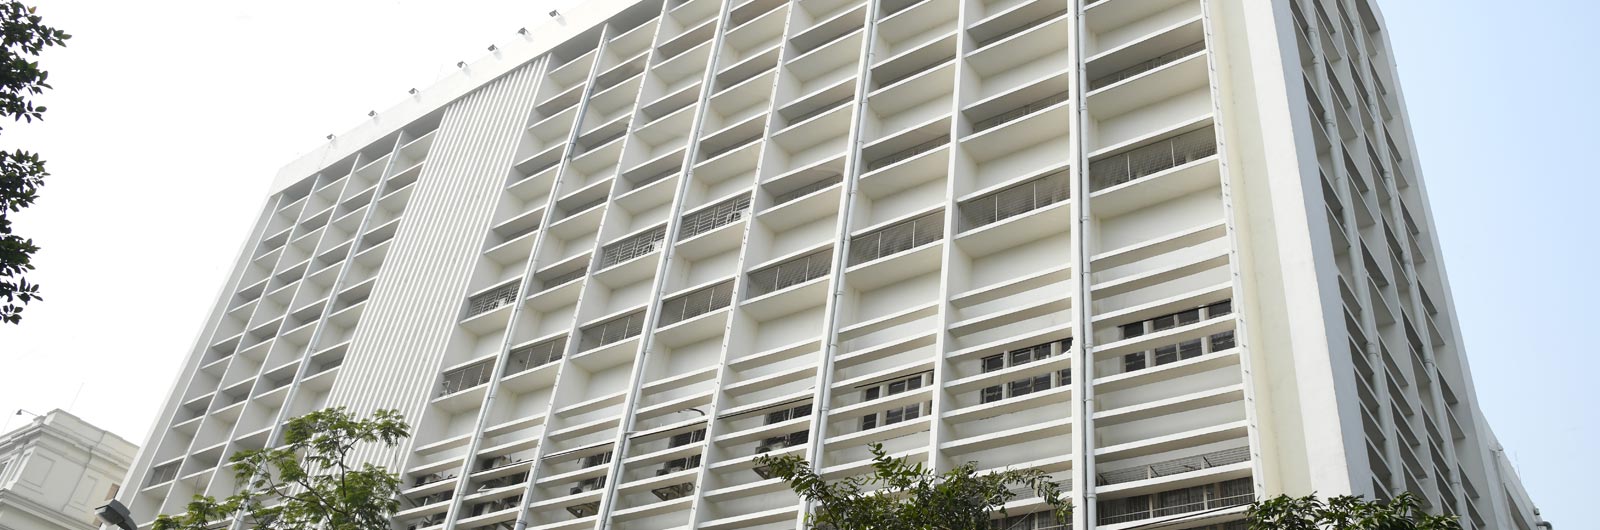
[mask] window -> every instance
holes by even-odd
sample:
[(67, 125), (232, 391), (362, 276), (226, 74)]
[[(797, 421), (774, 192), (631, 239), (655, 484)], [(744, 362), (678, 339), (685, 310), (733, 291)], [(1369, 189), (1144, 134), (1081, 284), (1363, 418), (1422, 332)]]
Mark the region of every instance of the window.
[[(1123, 357), (1123, 372), (1129, 372), (1167, 364), (1198, 357), (1207, 353), (1223, 351), (1235, 347), (1234, 332), (1229, 330), (1202, 337), (1156, 347), (1150, 350), (1128, 354)], [(1231, 299), (1200, 307), (1160, 316), (1139, 322), (1119, 326), (1123, 340), (1198, 323), (1204, 320), (1231, 314)]]
[[(877, 383), (871, 383), (862, 390), (862, 402), (870, 402), (881, 398), (915, 390), (931, 383), (931, 371)], [(931, 406), (931, 402), (921, 402), (909, 405), (899, 406), (862, 416), (860, 420), (861, 430), (868, 430), (884, 425), (889, 425), (911, 420), (923, 416), (924, 408)]]
[[(979, 390), (980, 403), (990, 403), (1010, 397), (1015, 397), (1046, 390), (1055, 386), (1063, 386), (1071, 383), (1071, 372), (1069, 367), (1053, 373), (1043, 374), (1011, 381), (1003, 385), (993, 385)], [(1031, 346), (983, 358), (981, 362), (983, 372), (988, 373), (1048, 358), (1057, 353), (1064, 353), (1071, 347), (1072, 338)]]
[(706, 431), (704, 428), (690, 432), (682, 433), (672, 436), (669, 440), (669, 447), (673, 448), (687, 445), (705, 440)]

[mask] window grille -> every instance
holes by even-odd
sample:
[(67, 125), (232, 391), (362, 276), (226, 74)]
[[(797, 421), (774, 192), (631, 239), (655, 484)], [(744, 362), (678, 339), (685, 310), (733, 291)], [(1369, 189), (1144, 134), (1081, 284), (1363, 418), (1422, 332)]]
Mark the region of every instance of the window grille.
[(1250, 461), (1249, 448), (1244, 446), (1199, 455), (1175, 459), (1134, 467), (1104, 472), (1097, 474), (1097, 485), (1105, 486), (1169, 476)]
[(712, 206), (684, 215), (680, 221), (678, 238), (682, 241), (736, 222), (744, 218), (750, 212), (751, 198), (748, 194), (727, 200)]
[(1027, 31), (1033, 28), (1053, 20), (1065, 14), (1069, 11), (1064, 9), (1034, 18), (1017, 27), (987, 38), (980, 40), (973, 49), (980, 49), (1010, 37)]
[(594, 325), (583, 329), (580, 345), (580, 351), (586, 351), (601, 346), (621, 341), (639, 335), (642, 331), (644, 320), (644, 311), (637, 312)]
[(513, 281), (474, 296), (468, 299), (468, 308), (466, 316), (468, 318), (491, 311), (512, 303), (516, 300), (521, 281)]
[(443, 396), (455, 393), (487, 383), (492, 376), (493, 368), (493, 361), (487, 360), (469, 366), (448, 371), (444, 373), (441, 382), (441, 386), (438, 396)]
[(1066, 179), (1068, 171), (1064, 169), (961, 204), (960, 211), (968, 229), (981, 227), (1054, 204), (1064, 201), (1069, 198), (1069, 185)]
[(1207, 127), (1203, 129), (1183, 134), (1123, 153), (1104, 158), (1090, 163), (1090, 174), (1096, 191), (1138, 179), (1216, 154), (1217, 150), (1213, 128)]
[(725, 146), (710, 152), (702, 159), (707, 160), (712, 159), (760, 140), (762, 136), (761, 134), (756, 134), (749, 137), (737, 140), (730, 143)]
[(1070, 94), (1066, 92), (1061, 92), (983, 120), (975, 122), (973, 126), (973, 132), (979, 132), (993, 128), (1067, 101)]
[(929, 214), (850, 239), (850, 265), (857, 265), (902, 252), (939, 240), (943, 238), (943, 211)]
[(830, 248), (749, 273), (750, 284), (748, 293), (749, 297), (757, 297), (788, 288), (826, 275), (831, 267), (832, 249)]
[(868, 164), (868, 171), (874, 171), (937, 149), (949, 143), (950, 137), (946, 135), (876, 159)]
[(1117, 72), (1094, 79), (1090, 84), (1090, 90), (1096, 90), (1152, 70), (1205, 50), (1205, 41), (1200, 41), (1143, 62), (1134, 65)]
[(550, 363), (561, 359), (564, 353), (566, 338), (562, 337), (547, 341), (514, 349), (509, 352), (506, 371), (508, 375), (518, 373)]
[(731, 304), (733, 291), (733, 281), (728, 281), (667, 300), (663, 302), (660, 316), (657, 325), (666, 326), (712, 312), (719, 309), (727, 307)]
[(568, 208), (563, 208), (564, 215), (569, 216), (579, 213), (581, 213), (598, 206), (606, 202), (606, 197), (602, 196), (581, 204)]
[(618, 242), (603, 247), (601, 265), (602, 269), (649, 254), (661, 249), (664, 245), (665, 231), (665, 226), (661, 226)]
[(991, 520), (989, 526), (990, 530), (1066, 530), (1071, 528), (1070, 521), (1059, 521), (1052, 511), (1042, 511), (1027, 514), (1000, 518)]
[(842, 175), (835, 173), (828, 176), (785, 193), (774, 196), (774, 206), (784, 204), (840, 183), (842, 180)]

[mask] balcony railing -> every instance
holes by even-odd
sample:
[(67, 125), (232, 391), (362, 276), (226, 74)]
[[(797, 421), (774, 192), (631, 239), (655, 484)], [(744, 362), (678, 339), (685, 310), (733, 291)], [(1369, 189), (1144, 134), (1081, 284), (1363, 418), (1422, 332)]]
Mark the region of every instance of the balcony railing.
[(583, 268), (579, 268), (572, 271), (564, 273), (541, 280), (541, 285), (544, 290), (554, 287), (562, 285), (582, 277), (588, 272)]
[(512, 303), (516, 300), (521, 281), (513, 281), (469, 298), (466, 316), (468, 318), (491, 311)]
[(1097, 475), (1097, 485), (1103, 486), (1164, 477), (1249, 461), (1250, 455), (1248, 447), (1237, 447), (1194, 456), (1164, 461), (1141, 466), (1099, 473)]
[(1063, 170), (960, 204), (960, 211), (968, 229), (978, 228), (1057, 203), (1064, 201), (1069, 198), (1069, 186), (1066, 180), (1067, 170)]
[(1068, 101), (1070, 96), (1069, 92), (1061, 92), (1041, 99), (989, 118), (973, 123), (973, 129), (974, 133), (990, 129), (1032, 114), (1039, 111), (1059, 104)]
[(941, 137), (922, 143), (900, 151), (875, 159), (868, 164), (868, 171), (874, 171), (937, 149), (949, 143), (949, 136), (941, 136)]
[(736, 222), (744, 218), (750, 212), (751, 197), (746, 194), (683, 216), (680, 221), (679, 228), (679, 240), (685, 240), (696, 236)]
[(842, 182), (842, 175), (835, 173), (828, 176), (790, 191), (774, 196), (774, 206), (784, 204), (829, 187)]
[(644, 320), (644, 311), (637, 312), (584, 328), (581, 332), (580, 351), (584, 351), (605, 345), (615, 343), (639, 335), (642, 331)]
[(1095, 79), (1090, 82), (1090, 90), (1096, 90), (1156, 69), (1197, 53), (1206, 49), (1205, 42), (1201, 41), (1189, 45), (1101, 77)]
[(749, 273), (750, 285), (748, 295), (753, 298), (774, 292), (818, 278), (829, 273), (831, 267), (832, 249), (830, 248)]
[(1155, 494), (1103, 501), (1099, 501), (1098, 525), (1107, 525), (1152, 518), (1218, 509), (1249, 504), (1254, 500), (1253, 482), (1249, 477), (1218, 483), (1166, 491)]
[(850, 103), (853, 101), (853, 96), (840, 99), (823, 105), (787, 120), (786, 123), (792, 125), (823, 114)]
[(1049, 22), (1067, 13), (1071, 9), (1064, 9), (1041, 16), (1032, 19), (1019, 26), (993, 36), (981, 40), (977, 42), (973, 49), (980, 49), (1015, 35), (1025, 32), (1038, 26)]
[(1090, 173), (1095, 191), (1118, 185), (1151, 175), (1216, 154), (1217, 148), (1213, 128), (1206, 128), (1186, 133), (1126, 152), (1090, 163)]
[(944, 228), (943, 211), (935, 212), (863, 235), (851, 239), (849, 249), (851, 266), (868, 262), (916, 248), (944, 238)]
[(561, 359), (564, 353), (566, 338), (562, 337), (551, 340), (514, 349), (509, 352), (507, 363), (507, 375), (523, 372)]
[(441, 386), (437, 396), (443, 396), (469, 389), (487, 383), (492, 376), (493, 368), (493, 360), (486, 360), (469, 366), (448, 371), (443, 374)]
[(666, 326), (694, 318), (729, 306), (732, 300), (734, 284), (731, 280), (664, 301), (662, 307), (658, 325)]
[(601, 269), (605, 268), (646, 255), (661, 249), (664, 245), (665, 233), (665, 226), (660, 226), (616, 243), (605, 246), (602, 250)]

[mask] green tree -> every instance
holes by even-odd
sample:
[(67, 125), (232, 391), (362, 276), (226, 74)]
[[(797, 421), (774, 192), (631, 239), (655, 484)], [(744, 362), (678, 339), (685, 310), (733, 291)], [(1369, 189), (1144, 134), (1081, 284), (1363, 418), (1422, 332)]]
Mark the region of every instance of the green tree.
[(409, 435), (410, 427), (396, 410), (379, 410), (370, 418), (356, 419), (342, 407), (321, 410), (291, 420), (285, 425), (284, 444), (275, 448), (241, 451), (229, 459), (241, 491), (224, 499), (196, 495), (183, 514), (158, 516), (154, 530), (207, 530), (216, 521), (233, 514), (244, 518), (256, 528), (270, 530), (318, 528), (326, 530), (388, 530), (390, 517), (399, 510), (399, 476), (382, 467), (352, 462), (352, 451), (360, 445), (377, 443), (393, 448)]
[[(39, 250), (32, 240), (15, 234), (10, 215), (32, 204), (47, 172), (38, 154), (18, 149), (13, 151), (0, 150), (0, 322), (19, 324), (24, 304), (41, 299), (38, 285), (28, 281), (24, 273), (33, 270), (32, 255)], [(15, 0), (0, 3), (0, 115), (19, 121), (31, 122), (42, 118), (46, 107), (35, 104), (31, 99), (49, 88), (48, 73), (40, 68), (37, 57), (45, 48), (64, 45), (70, 34), (45, 25), (35, 9)]]
[(1070, 503), (1061, 497), (1060, 486), (1040, 470), (1012, 470), (978, 473), (976, 462), (969, 462), (943, 473), (936, 473), (922, 464), (910, 464), (903, 458), (889, 458), (879, 443), (869, 446), (873, 457), (871, 473), (830, 482), (817, 475), (809, 463), (796, 455), (758, 457), (756, 463), (769, 469), (772, 476), (782, 478), (801, 498), (814, 504), (814, 509), (807, 516), (807, 526), (812, 529), (853, 530), (915, 529), (920, 530), (988, 530), (994, 517), (1006, 515), (1004, 504), (1018, 495), (1018, 491), (1030, 491), (1045, 501), (1058, 521), (1065, 524), (1071, 513)]
[(1312, 495), (1301, 497), (1280, 496), (1255, 502), (1246, 512), (1250, 530), (1460, 530), (1461, 526), (1455, 517), (1433, 515), (1423, 512), (1416, 497), (1407, 492), (1388, 502), (1368, 501), (1354, 496), (1335, 496), (1324, 501)]

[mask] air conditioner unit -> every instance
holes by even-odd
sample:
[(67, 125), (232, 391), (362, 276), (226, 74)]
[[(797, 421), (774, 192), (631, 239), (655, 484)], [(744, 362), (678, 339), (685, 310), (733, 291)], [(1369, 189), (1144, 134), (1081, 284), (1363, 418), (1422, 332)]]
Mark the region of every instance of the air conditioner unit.
[(753, 468), (754, 472), (763, 479), (768, 479), (772, 478), (772, 471), (770, 466), (760, 466)]
[(598, 514), (599, 502), (595, 502), (585, 503), (566, 507), (566, 510), (577, 518), (582, 518)]
[(668, 501), (684, 497), (694, 493), (694, 483), (683, 483), (681, 484), (654, 489), (650, 491), (660, 499), (664, 501)]

